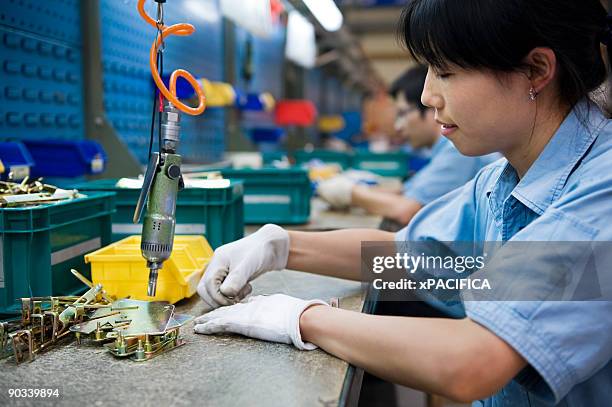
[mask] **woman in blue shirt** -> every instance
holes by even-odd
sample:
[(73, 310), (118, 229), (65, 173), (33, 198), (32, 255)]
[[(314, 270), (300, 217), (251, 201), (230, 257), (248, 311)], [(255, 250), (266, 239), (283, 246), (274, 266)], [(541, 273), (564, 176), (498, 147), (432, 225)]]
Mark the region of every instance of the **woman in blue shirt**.
[[(289, 232), (268, 224), (252, 235), (218, 249), (197, 290), (210, 308), (222, 307), (198, 318), (194, 330), (199, 333), (234, 332), (266, 340), (289, 343), (300, 349), (320, 348), (388, 380), (454, 399), (492, 406), (562, 405), (566, 406), (609, 405), (612, 395), (612, 301), (465, 301), (465, 319), (434, 319), (366, 315), (328, 307), (321, 300), (306, 301), (282, 295), (250, 298), (247, 302), (234, 303), (250, 293), (250, 280), (267, 271), (287, 268), (351, 279), (360, 279), (361, 241), (494, 241), (507, 242), (568, 241), (612, 241), (612, 210), (612, 125), (587, 97), (607, 79), (599, 42), (611, 42), (604, 9), (598, 0), (461, 0), (412, 0), (402, 16), (402, 34), (412, 56), (430, 66), (422, 100), (435, 110), (443, 134), (465, 155), (481, 155), (499, 151), (507, 158), (482, 169), (473, 181), (426, 206), (397, 236), (382, 231), (358, 230), (319, 233)], [(499, 267), (509, 273), (531, 267), (511, 257)], [(547, 285), (534, 272), (532, 286)], [(549, 252), (539, 262), (555, 261)], [(601, 269), (609, 280), (609, 263)]]

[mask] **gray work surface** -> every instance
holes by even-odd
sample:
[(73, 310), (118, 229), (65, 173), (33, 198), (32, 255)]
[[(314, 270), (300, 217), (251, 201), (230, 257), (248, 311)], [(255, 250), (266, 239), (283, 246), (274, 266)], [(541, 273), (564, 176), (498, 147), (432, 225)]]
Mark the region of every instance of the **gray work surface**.
[[(377, 229), (381, 223), (382, 217), (369, 214), (364, 210), (360, 208), (352, 208), (344, 210), (330, 210), (328, 204), (318, 198), (314, 198), (311, 202), (311, 214), (309, 223), (298, 225), (280, 225), (289, 230), (316, 231), (320, 231), (355, 228), (360, 228)], [(246, 235), (255, 232), (262, 225), (246, 225), (245, 229)]]
[[(36, 356), (34, 362), (17, 365), (9, 359), (0, 362), (0, 405), (15, 404), (17, 399), (8, 399), (8, 388), (59, 388), (62, 397), (53, 404), (68, 405), (139, 405), (169, 406), (174, 405), (228, 406), (326, 406), (337, 405), (342, 393), (343, 383), (349, 367), (347, 363), (320, 350), (300, 351), (289, 345), (270, 343), (232, 335), (207, 336), (194, 334), (191, 321), (181, 330), (188, 344), (145, 362), (116, 359), (105, 350), (96, 346), (68, 344)], [(306, 299), (319, 298), (329, 301), (331, 297), (339, 297), (341, 309), (362, 310), (361, 283), (289, 271), (266, 273), (253, 283), (255, 294), (283, 293)], [(177, 305), (177, 311), (197, 316), (202, 312), (202, 303), (196, 296)], [(31, 400), (20, 399), (19, 405), (33, 404)], [(40, 399), (34, 403), (42, 404)]]
[(330, 210), (328, 204), (320, 199), (316, 198), (311, 201), (311, 215), (310, 222), (302, 227), (297, 225), (290, 228), (297, 230), (325, 230), (355, 228), (368, 228), (377, 229), (382, 219), (380, 216), (373, 215), (369, 214), (364, 210), (360, 208), (352, 208), (344, 210)]

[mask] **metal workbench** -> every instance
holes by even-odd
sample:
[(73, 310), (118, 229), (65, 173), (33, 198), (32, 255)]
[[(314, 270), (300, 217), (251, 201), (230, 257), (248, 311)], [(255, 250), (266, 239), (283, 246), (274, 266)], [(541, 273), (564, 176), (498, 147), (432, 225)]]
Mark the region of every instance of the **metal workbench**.
[[(343, 388), (345, 380), (351, 381), (348, 364), (320, 350), (300, 351), (289, 345), (270, 343), (233, 335), (198, 335), (193, 333), (191, 322), (182, 331), (188, 344), (145, 362), (116, 359), (101, 347), (72, 343), (36, 356), (33, 362), (16, 365), (10, 359), (0, 362), (0, 405), (10, 405), (17, 400), (8, 398), (8, 388), (58, 388), (61, 395), (57, 402), (63, 405), (152, 405), (159, 406), (182, 405), (223, 406), (308, 406), (344, 404)], [(284, 293), (306, 299), (339, 297), (341, 308), (360, 310), (363, 306), (360, 283), (290, 271), (267, 273), (254, 282), (254, 294)], [(177, 305), (177, 311), (197, 316), (202, 313), (202, 303), (196, 296)], [(22, 399), (20, 403), (31, 401)]]
[[(325, 231), (341, 229), (360, 228), (366, 228), (377, 229), (381, 223), (382, 217), (369, 214), (364, 210), (359, 208), (354, 208), (343, 210), (330, 210), (328, 204), (318, 198), (313, 198), (311, 202), (311, 215), (310, 220), (307, 224), (289, 225), (282, 225), (285, 229), (307, 231)], [(252, 233), (261, 227), (261, 225), (246, 225), (246, 234)]]
[[(205, 336), (193, 333), (191, 322), (181, 331), (188, 344), (144, 363), (116, 359), (103, 348), (72, 343), (38, 355), (33, 362), (16, 365), (10, 360), (0, 361), (0, 405), (27, 405), (31, 400), (8, 399), (8, 388), (59, 388), (60, 399), (45, 401), (63, 405), (145, 405), (260, 406), (330, 406), (355, 404), (359, 395), (362, 371), (321, 350), (300, 351), (289, 345), (270, 343), (234, 335)], [(368, 312), (368, 306), (361, 292), (361, 283), (291, 271), (269, 272), (253, 282), (254, 294), (282, 293), (306, 299), (318, 298), (328, 301), (333, 297), (340, 298), (340, 308)], [(344, 227), (376, 227), (380, 218), (353, 212), (338, 213), (324, 211), (324, 207), (318, 206), (313, 209), (313, 221), (304, 230), (325, 230)], [(177, 312), (198, 316), (202, 313), (202, 302), (195, 296), (177, 304)]]

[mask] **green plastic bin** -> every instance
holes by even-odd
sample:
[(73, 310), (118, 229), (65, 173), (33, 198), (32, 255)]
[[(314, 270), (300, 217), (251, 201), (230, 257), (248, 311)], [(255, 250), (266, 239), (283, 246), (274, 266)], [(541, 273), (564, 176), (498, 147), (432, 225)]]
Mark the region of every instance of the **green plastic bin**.
[[(244, 211), (243, 198), (244, 189), (242, 181), (232, 181), (228, 188), (187, 188), (178, 192), (175, 233), (179, 235), (205, 235), (210, 245), (214, 248), (244, 237)], [(71, 186), (81, 191), (114, 191), (117, 195), (116, 202), (117, 210), (112, 220), (112, 238), (113, 242), (132, 235), (140, 235), (142, 231), (142, 221), (138, 224), (134, 224), (132, 220), (141, 189), (129, 189), (116, 187), (117, 179), (103, 179)]]
[(74, 268), (89, 278), (90, 268), (84, 261), (84, 255), (111, 243), (111, 218), (115, 205), (115, 193), (86, 193), (87, 197), (51, 204), (28, 208), (0, 208), (0, 313), (10, 313), (19, 312), (20, 306), (15, 302), (22, 297), (60, 295), (74, 295), (85, 290), (85, 286), (71, 274), (70, 269)]
[(244, 181), (245, 194), (244, 198), (245, 206), (245, 223), (252, 224), (276, 223), (281, 224), (301, 224), (309, 222), (310, 212), (310, 202), (312, 194), (312, 187), (306, 170), (299, 168), (278, 169), (274, 168), (264, 168), (260, 169), (220, 169), (224, 178), (239, 179)]
[(409, 170), (409, 155), (404, 152), (375, 153), (367, 151), (357, 151), (353, 156), (351, 167), (355, 169), (363, 170), (372, 172), (382, 176), (393, 177), (407, 177)]
[(294, 152), (294, 156), (296, 163), (298, 166), (306, 163), (312, 160), (316, 159), (328, 164), (338, 164), (343, 170), (350, 168), (352, 161), (352, 153), (346, 152), (341, 152), (329, 150), (323, 150), (305, 151), (302, 150)]
[(262, 157), (262, 164), (265, 166), (269, 166), (275, 161), (282, 161), (287, 159), (287, 153), (285, 152), (263, 152), (261, 153)]

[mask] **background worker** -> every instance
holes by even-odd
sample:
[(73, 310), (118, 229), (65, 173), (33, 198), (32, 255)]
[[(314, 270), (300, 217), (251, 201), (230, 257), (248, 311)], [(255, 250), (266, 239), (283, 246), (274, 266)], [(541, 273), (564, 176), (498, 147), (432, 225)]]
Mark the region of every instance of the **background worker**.
[(371, 187), (357, 183), (349, 177), (341, 175), (320, 183), (317, 189), (319, 196), (335, 208), (354, 206), (364, 208), (370, 213), (381, 216), (398, 224), (397, 230), (406, 225), (421, 208), (438, 198), (471, 180), (481, 168), (502, 157), (497, 154), (491, 154), (480, 157), (471, 157), (463, 155), (445, 138), (440, 135), (440, 124), (436, 122), (434, 109), (424, 106), (420, 100), (427, 73), (427, 67), (418, 65), (409, 69), (392, 84), (389, 92), (395, 101), (397, 115), (395, 127), (398, 137), (414, 149), (431, 148), (431, 161), (404, 184), (401, 193), (394, 193), (379, 187)]

